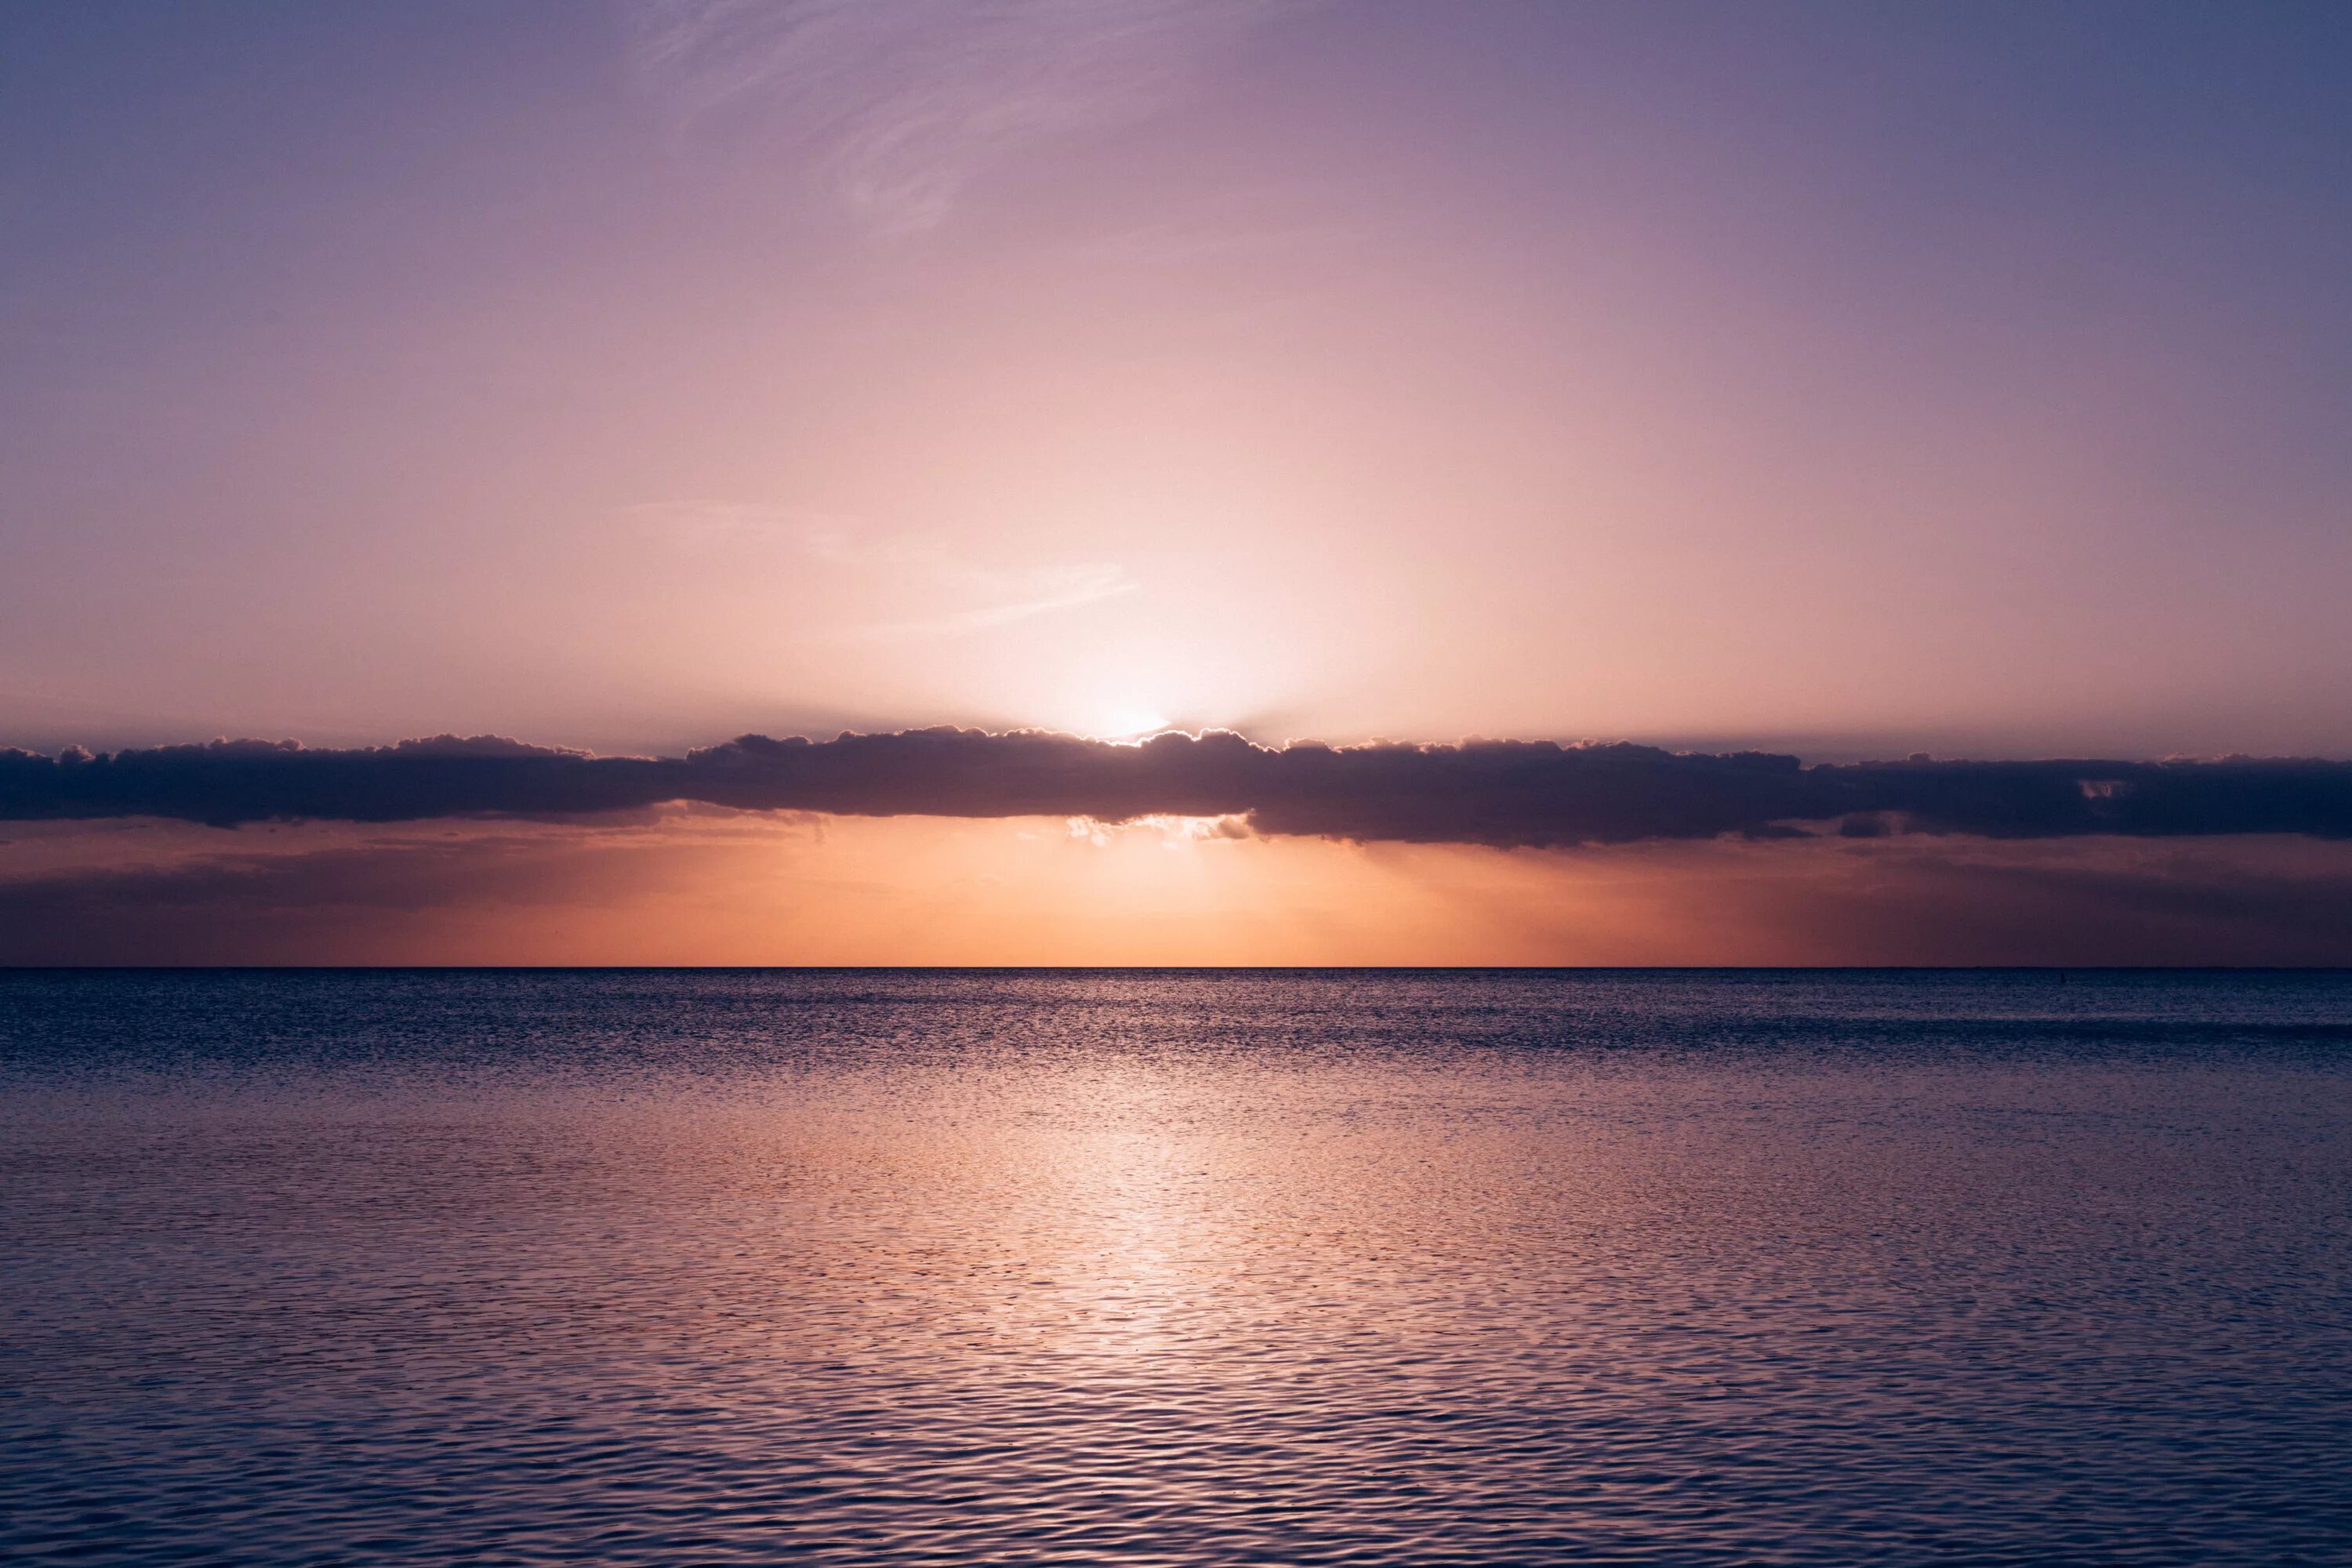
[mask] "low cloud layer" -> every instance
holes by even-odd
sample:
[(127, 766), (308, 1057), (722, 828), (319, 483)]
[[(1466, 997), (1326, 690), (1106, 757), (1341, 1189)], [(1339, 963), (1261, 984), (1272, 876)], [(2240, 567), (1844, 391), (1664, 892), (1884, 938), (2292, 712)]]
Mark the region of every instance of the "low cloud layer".
[(1115, 822), (1148, 816), (1243, 817), (1255, 832), (1359, 840), (1547, 847), (1734, 836), (1773, 837), (1826, 823), (1846, 837), (1958, 833), (1996, 838), (2286, 834), (2352, 838), (2352, 763), (2323, 760), (1906, 762), (1805, 766), (1795, 757), (1765, 753), (1689, 754), (1630, 744), (1565, 746), (1545, 742), (1262, 747), (1234, 734), (1170, 734), (1129, 746), (1042, 731), (998, 734), (946, 728), (814, 741), (749, 736), (676, 758), (602, 757), (492, 737), (442, 738), (341, 751), (252, 741), (50, 756), (0, 750), (0, 821), (157, 816), (228, 826), (262, 821), (329, 820), (376, 823), (464, 816), (577, 817), (676, 802), (866, 816), (1085, 816)]

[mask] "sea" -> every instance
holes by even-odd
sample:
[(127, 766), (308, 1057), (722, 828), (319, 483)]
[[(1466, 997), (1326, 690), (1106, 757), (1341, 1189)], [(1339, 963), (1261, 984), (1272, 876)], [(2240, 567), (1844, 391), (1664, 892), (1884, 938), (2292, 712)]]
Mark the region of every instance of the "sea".
[(10, 1563), (2166, 1564), (2352, 1563), (2352, 972), (712, 971), (0, 972), (0, 1560)]

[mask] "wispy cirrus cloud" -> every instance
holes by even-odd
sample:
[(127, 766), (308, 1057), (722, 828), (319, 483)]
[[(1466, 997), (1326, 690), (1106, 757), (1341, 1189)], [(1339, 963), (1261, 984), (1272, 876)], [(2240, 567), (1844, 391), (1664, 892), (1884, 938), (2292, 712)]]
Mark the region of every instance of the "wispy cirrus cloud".
[(1041, 567), (1013, 574), (994, 572), (951, 561), (941, 563), (958, 578), (983, 595), (987, 602), (971, 608), (924, 618), (873, 623), (856, 629), (854, 636), (875, 640), (958, 637), (1003, 627), (1045, 615), (1081, 607), (1131, 593), (1139, 586), (1121, 567), (1106, 562)]
[(930, 542), (901, 537), (873, 538), (832, 524), (806, 527), (802, 535), (805, 548), (817, 558), (841, 564), (880, 569), (916, 579), (943, 596), (967, 601), (967, 606), (901, 620), (878, 621), (854, 629), (852, 636), (868, 639), (945, 637), (987, 630), (1132, 593), (1139, 585), (1119, 564), (1105, 562), (1051, 563), (1014, 569), (996, 568), (970, 560)]
[(844, 627), (835, 635), (851, 641), (948, 638), (986, 631), (1133, 593), (1140, 586), (1123, 566), (1111, 562), (1064, 562), (1010, 567), (979, 562), (923, 537), (874, 532), (835, 516), (796, 509), (738, 502), (662, 502), (632, 509), (631, 515), (646, 527), (710, 547), (787, 551), (802, 559), (872, 575), (896, 586), (903, 597), (926, 606), (920, 613), (876, 618)]
[(719, 123), (773, 135), (779, 148), (804, 160), (860, 220), (877, 232), (907, 234), (935, 228), (948, 218), (969, 186), (988, 171), (1040, 145), (1149, 117), (1168, 106), (1216, 52), (1303, 0), (625, 0), (623, 12), (632, 77), (685, 139)]

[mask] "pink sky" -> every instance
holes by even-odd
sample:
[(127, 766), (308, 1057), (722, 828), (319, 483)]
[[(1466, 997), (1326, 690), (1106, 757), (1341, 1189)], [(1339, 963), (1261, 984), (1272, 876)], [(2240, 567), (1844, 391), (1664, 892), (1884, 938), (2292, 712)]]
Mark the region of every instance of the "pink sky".
[[(2103, 7), (1470, 7), (1206, 0), (734, 6), (625, 4), (172, 11), (23, 7), (0, 27), (0, 742), (42, 752), (251, 736), (353, 746), (447, 732), (669, 754), (729, 737), (956, 724), (1117, 736), (1174, 725), (1282, 740), (1596, 739), (1863, 758), (2352, 754), (2352, 326), (2340, 280), (2352, 269), (2352, 34), (2328, 7), (2244, 16)], [(1633, 846), (1603, 852), (1072, 837), (1060, 820), (730, 824), (676, 813), (630, 826), (520, 828), (512, 899), (415, 886), (219, 927), (121, 919), (120, 954), (792, 961), (1795, 962), (2333, 954), (2293, 934), (2342, 857), (2320, 842)], [(263, 833), (130, 822), (0, 829), (0, 884), (249, 867)], [(373, 866), (425, 831), (322, 826), (278, 837)], [(2145, 877), (2200, 888), (2193, 916), (2148, 913)], [(2217, 915), (2224, 883), (2268, 913)]]

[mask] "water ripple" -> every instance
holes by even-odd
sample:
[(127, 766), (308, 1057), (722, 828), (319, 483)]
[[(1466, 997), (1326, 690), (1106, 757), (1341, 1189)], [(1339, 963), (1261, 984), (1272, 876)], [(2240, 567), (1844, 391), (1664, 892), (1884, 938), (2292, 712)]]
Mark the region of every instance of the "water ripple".
[(2352, 1562), (2352, 976), (1454, 975), (1069, 973), (0, 975), (0, 1555), (22, 1563), (1759, 1563)]

